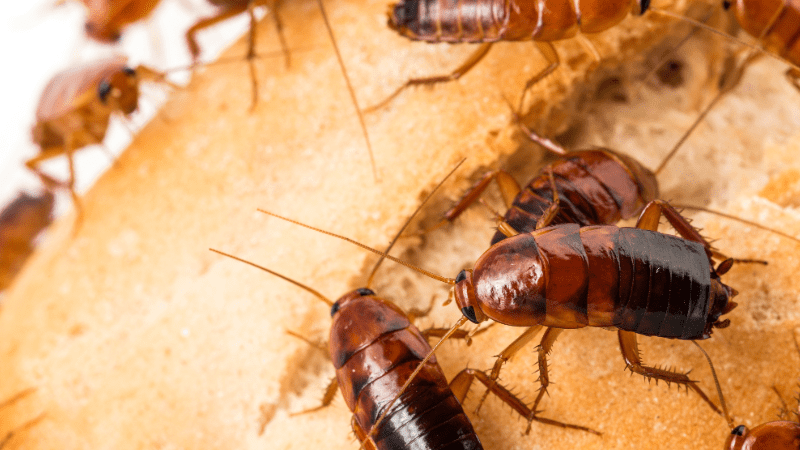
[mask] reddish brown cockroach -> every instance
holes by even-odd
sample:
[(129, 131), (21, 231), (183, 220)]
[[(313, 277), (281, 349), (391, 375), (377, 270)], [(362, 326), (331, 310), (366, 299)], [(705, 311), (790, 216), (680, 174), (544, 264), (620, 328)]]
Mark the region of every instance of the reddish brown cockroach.
[[(575, 224), (556, 225), (517, 235), (495, 244), (477, 260), (472, 270), (461, 271), (455, 279), (448, 279), (417, 268), (421, 273), (452, 285), (456, 301), (464, 316), (476, 324), (489, 319), (506, 325), (528, 327), (524, 334), (501, 353), (493, 371), (493, 380), (504, 362), (547, 327), (538, 350), (541, 389), (533, 405), (534, 412), (549, 386), (546, 357), (562, 330), (591, 326), (617, 329), (623, 357), (628, 369), (649, 378), (677, 383), (695, 391), (719, 414), (719, 409), (687, 374), (645, 366), (638, 351), (637, 334), (687, 340), (707, 339), (715, 328), (724, 328), (731, 322), (720, 318), (735, 308), (736, 302), (729, 301), (737, 292), (721, 282), (720, 277), (732, 267), (734, 260), (727, 259), (714, 269), (710, 245), (679, 213), (663, 201), (655, 200), (645, 207), (635, 228), (620, 228), (613, 225), (581, 227)], [(662, 213), (683, 238), (656, 232)], [(375, 250), (369, 250), (408, 267), (414, 266)], [(332, 234), (285, 218), (304, 227)]]
[[(366, 449), (482, 449), (481, 444), (461, 406), (472, 382), (477, 379), (523, 416), (547, 424), (593, 432), (587, 428), (537, 417), (523, 402), (482, 372), (471, 369), (463, 369), (449, 385), (433, 354), (433, 350), (425, 338), (443, 331), (420, 332), (397, 306), (378, 297), (369, 287), (357, 289), (332, 302), (315, 290), (269, 269), (213, 249), (211, 250), (258, 268), (285, 280), (311, 293), (331, 307), (332, 322), (329, 344), (329, 354), (336, 370), (336, 377), (328, 387), (322, 405), (306, 412), (314, 411), (331, 404), (338, 384), (347, 405), (353, 413), (352, 428)], [(462, 318), (457, 325), (446, 332), (440, 342), (457, 332), (466, 319)], [(369, 286), (383, 258), (374, 267), (368, 281)], [(391, 249), (403, 229), (389, 244)], [(431, 197), (433, 190), (417, 210)]]
[(33, 242), (40, 232), (51, 223), (54, 204), (54, 195), (49, 190), (44, 192), (39, 196), (33, 196), (23, 192), (0, 212), (0, 292), (8, 287), (27, 259), (33, 253), (34, 247)]
[(525, 91), (555, 70), (560, 63), (559, 56), (551, 42), (579, 36), (599, 60), (599, 56), (594, 46), (579, 33), (597, 33), (607, 30), (622, 21), (629, 13), (644, 14), (649, 8), (650, 0), (470, 0), (459, 2), (448, 0), (402, 0), (390, 7), (388, 26), (409, 39), (434, 43), (442, 42), (455, 43), (478, 43), (482, 44), (463, 64), (450, 74), (409, 80), (381, 103), (369, 109), (377, 109), (388, 103), (406, 88), (414, 85), (438, 83), (456, 80), (465, 74), (487, 54), (495, 41), (534, 41), (549, 63), (547, 67), (528, 81)]

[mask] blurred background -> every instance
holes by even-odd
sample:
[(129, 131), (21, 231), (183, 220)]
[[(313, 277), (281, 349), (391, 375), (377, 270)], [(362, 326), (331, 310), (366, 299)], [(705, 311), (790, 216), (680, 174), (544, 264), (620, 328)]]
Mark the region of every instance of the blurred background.
[[(25, 161), (35, 155), (39, 149), (31, 142), (30, 131), (35, 122), (35, 114), (40, 95), (49, 80), (59, 71), (81, 64), (115, 55), (126, 55), (131, 66), (143, 64), (169, 73), (169, 80), (184, 85), (189, 79), (189, 71), (176, 69), (188, 66), (191, 61), (184, 35), (186, 30), (200, 18), (213, 14), (214, 8), (203, 0), (162, 0), (150, 16), (143, 21), (125, 28), (121, 39), (116, 45), (103, 45), (89, 39), (84, 33), (85, 11), (84, 4), (77, 0), (66, 0), (60, 5), (54, 0), (33, 0), (25, 2), (9, 2), (0, 18), (0, 57), (4, 63), (0, 93), (3, 105), (0, 112), (0, 209), (22, 190), (34, 193), (41, 189), (41, 183), (24, 165)], [(143, 88), (138, 111), (128, 120), (112, 118), (104, 146), (85, 147), (76, 153), (76, 188), (79, 194), (87, 190), (128, 144), (136, 131), (151, 118), (168, 93), (165, 87), (146, 83)], [(248, 30), (247, 16), (243, 14), (198, 33), (202, 61), (214, 60), (220, 51)], [(67, 161), (64, 156), (43, 163), (43, 169), (61, 181), (68, 177)], [(68, 194), (59, 191), (55, 215), (62, 214), (71, 208)], [(257, 11), (261, 17), (265, 11)]]

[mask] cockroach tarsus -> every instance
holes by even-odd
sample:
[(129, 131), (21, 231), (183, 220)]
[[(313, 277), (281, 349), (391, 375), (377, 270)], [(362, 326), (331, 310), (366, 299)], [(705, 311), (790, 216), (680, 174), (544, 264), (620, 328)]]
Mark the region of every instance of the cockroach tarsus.
[(8, 205), (0, 213), (0, 292), (8, 287), (27, 259), (33, 252), (35, 238), (52, 222), (52, 213), (55, 201), (53, 193), (46, 189), (41, 195), (35, 196), (22, 192)]
[[(75, 174), (73, 153), (84, 147), (103, 143), (111, 116), (115, 113), (128, 116), (138, 108), (139, 84), (142, 80), (165, 81), (163, 74), (144, 66), (133, 68), (128, 67), (124, 58), (117, 57), (98, 61), (59, 72), (50, 81), (41, 95), (36, 114), (36, 123), (32, 129), (32, 139), (40, 148), (39, 154), (24, 163), (48, 186), (58, 185), (68, 189), (80, 217), (81, 209), (78, 196), (74, 188)], [(65, 154), (68, 160), (69, 177), (66, 182), (56, 181), (38, 167), (42, 162)]]

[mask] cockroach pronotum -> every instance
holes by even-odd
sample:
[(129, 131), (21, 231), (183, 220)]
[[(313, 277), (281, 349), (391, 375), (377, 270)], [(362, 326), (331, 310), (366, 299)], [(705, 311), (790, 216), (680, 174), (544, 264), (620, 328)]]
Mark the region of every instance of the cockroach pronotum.
[(138, 108), (139, 84), (142, 80), (164, 81), (164, 75), (144, 66), (139, 66), (134, 69), (127, 66), (125, 58), (117, 57), (98, 61), (66, 70), (55, 75), (46, 86), (40, 98), (36, 114), (36, 123), (32, 129), (32, 139), (40, 148), (39, 154), (25, 162), (27, 167), (39, 176), (47, 186), (53, 184), (54, 180), (39, 169), (39, 164), (46, 160), (63, 155), (67, 156), (69, 167), (69, 177), (67, 181), (58, 183), (68, 189), (80, 214), (80, 206), (77, 194), (74, 189), (75, 174), (73, 156), (74, 152), (86, 146), (103, 143), (112, 112), (128, 116)]
[[(7, 444), (16, 438), (21, 433), (29, 429), (40, 422), (44, 418), (45, 414), (44, 412), (36, 417), (18, 425), (7, 431), (3, 431), (6, 434), (0, 435), (0, 450), (4, 448)], [(37, 390), (34, 388), (30, 388), (22, 391), (5, 400), (0, 401), (0, 410), (13, 407), (16, 404), (32, 394)]]
[[(476, 379), (522, 415), (547, 424), (597, 433), (587, 428), (538, 417), (520, 400), (481, 371), (466, 368), (456, 376), (449, 386), (436, 360), (432, 350), (425, 337), (445, 330), (437, 330), (433, 333), (420, 332), (397, 306), (380, 298), (368, 287), (355, 289), (333, 302), (315, 290), (269, 269), (213, 249), (211, 250), (258, 268), (285, 280), (313, 294), (331, 308), (332, 323), (329, 344), (330, 357), (336, 369), (336, 377), (328, 387), (321, 406), (309, 412), (331, 404), (338, 385), (348, 406), (353, 413), (352, 427), (362, 446), (368, 449), (479, 449), (483, 448), (461, 406), (472, 382)], [(460, 330), (455, 326), (443, 334), (439, 343)], [(367, 283), (369, 287), (383, 258), (374, 266)], [(391, 249), (403, 229), (389, 244)], [(431, 197), (433, 190), (416, 211)], [(457, 325), (467, 321), (462, 317)]]
[[(516, 235), (495, 244), (478, 259), (471, 270), (462, 270), (454, 280), (415, 268), (407, 263), (360, 244), (364, 248), (452, 286), (456, 302), (464, 317), (475, 323), (491, 319), (502, 324), (528, 328), (525, 332), (500, 354), (498, 361), (506, 361), (546, 327), (538, 350), (541, 389), (531, 409), (535, 411), (548, 388), (547, 356), (562, 330), (589, 326), (617, 329), (622, 356), (628, 369), (647, 378), (672, 382), (694, 390), (716, 413), (723, 413), (687, 374), (644, 365), (638, 350), (637, 334), (685, 340), (709, 339), (714, 328), (726, 328), (731, 320), (720, 318), (738, 305), (730, 299), (738, 293), (719, 279), (737, 262), (764, 262), (760, 261), (726, 259), (714, 268), (711, 246), (680, 214), (665, 202), (656, 199), (645, 207), (635, 228), (621, 228), (611, 225), (580, 227), (576, 224), (555, 225)], [(658, 222), (663, 214), (683, 238), (657, 232)], [(336, 235), (281, 217), (293, 223), (331, 235)], [(723, 402), (724, 416), (730, 420)], [(502, 362), (493, 371), (499, 371)]]
[(37, 196), (22, 193), (0, 212), (0, 293), (8, 287), (34, 249), (33, 242), (43, 229), (51, 223), (54, 204), (54, 194), (48, 190)]
[[(797, 450), (800, 446), (800, 400), (798, 400), (798, 408), (791, 413), (795, 415), (795, 420), (781, 420), (764, 423), (750, 429), (744, 425), (739, 425), (732, 430), (725, 443), (724, 450)], [(773, 388), (783, 404), (782, 416), (786, 412), (787, 407), (777, 390)], [(793, 336), (796, 349), (800, 355), (800, 346), (795, 335)]]

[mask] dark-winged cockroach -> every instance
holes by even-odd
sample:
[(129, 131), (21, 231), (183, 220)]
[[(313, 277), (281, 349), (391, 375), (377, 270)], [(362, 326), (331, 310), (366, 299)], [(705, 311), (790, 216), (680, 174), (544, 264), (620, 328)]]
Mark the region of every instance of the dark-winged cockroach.
[(27, 167), (39, 176), (46, 185), (52, 185), (55, 181), (39, 169), (39, 164), (46, 160), (63, 155), (68, 158), (69, 170), (69, 180), (58, 183), (69, 190), (76, 206), (80, 210), (78, 196), (74, 189), (75, 174), (73, 156), (74, 152), (86, 146), (102, 143), (112, 114), (130, 115), (138, 108), (139, 84), (144, 79), (163, 81), (163, 75), (144, 66), (133, 68), (128, 67), (124, 58), (117, 57), (103, 60), (65, 70), (56, 74), (46, 86), (40, 98), (36, 114), (36, 123), (32, 129), (32, 139), (40, 148), (39, 154), (25, 162)]
[(5, 290), (10, 284), (34, 249), (34, 241), (41, 231), (51, 223), (54, 204), (54, 195), (48, 190), (37, 197), (23, 192), (0, 212), (0, 291)]
[[(38, 423), (44, 418), (45, 414), (43, 413), (38, 416), (23, 423), (17, 425), (7, 431), (1, 431), (5, 434), (0, 434), (0, 450), (4, 448), (10, 442), (16, 438), (21, 433), (29, 429)], [(29, 388), (18, 393), (7, 399), (0, 401), (0, 411), (10, 408), (35, 392), (36, 388)]]
[[(697, 392), (716, 413), (721, 411), (687, 374), (644, 365), (638, 349), (637, 334), (685, 340), (708, 339), (714, 328), (726, 328), (731, 322), (720, 318), (737, 306), (731, 299), (737, 292), (721, 282), (720, 277), (732, 267), (734, 260), (727, 259), (714, 269), (711, 246), (681, 215), (665, 202), (656, 199), (645, 207), (635, 228), (621, 228), (610, 225), (580, 227), (575, 224), (556, 225), (513, 236), (494, 245), (479, 258), (471, 270), (462, 270), (455, 279), (448, 279), (414, 267), (407, 263), (359, 244), (364, 248), (453, 286), (456, 301), (464, 317), (477, 324), (489, 319), (510, 326), (528, 327), (526, 331), (500, 354), (491, 378), (495, 379), (503, 363), (546, 327), (538, 350), (541, 388), (532, 408), (535, 412), (549, 385), (547, 357), (562, 330), (590, 326), (617, 329), (623, 358), (628, 369), (645, 377), (682, 385)], [(656, 232), (662, 214), (683, 238)]]
[[(501, 170), (490, 171), (482, 177), (444, 217), (436, 227), (455, 219), (472, 203), (476, 201), (492, 180), (496, 180), (507, 208), (501, 220), (517, 232), (524, 233), (549, 225), (572, 223), (582, 226), (615, 224), (621, 220), (636, 217), (645, 205), (659, 197), (659, 189), (656, 177), (715, 105), (729, 92), (738, 85), (747, 63), (730, 71), (720, 82), (719, 91), (653, 172), (631, 157), (606, 148), (598, 147), (576, 151), (569, 151), (553, 141), (538, 135), (526, 127), (515, 113), (516, 121), (527, 137), (559, 157), (544, 168), (522, 189), (509, 174)], [(758, 224), (713, 211), (705, 211), (766, 229)], [(491, 242), (492, 245), (507, 237), (501, 229), (496, 232)], [(797, 242), (798, 239), (781, 232), (767, 229)]]
[[(798, 399), (798, 406), (791, 414), (795, 415), (795, 420), (791, 420), (787, 417), (781, 417), (785, 420), (774, 421), (761, 424), (751, 430), (743, 424), (733, 428), (724, 445), (723, 450), (796, 450), (800, 448), (800, 399)], [(783, 404), (781, 415), (788, 414), (787, 407), (777, 390), (773, 388)], [(795, 346), (800, 354), (800, 347), (794, 335)]]
[[(432, 350), (427, 342), (426, 333), (420, 332), (397, 306), (380, 298), (368, 287), (357, 289), (332, 302), (315, 290), (271, 270), (212, 249), (213, 251), (246, 263), (283, 279), (311, 293), (331, 307), (332, 322), (329, 344), (329, 354), (336, 370), (336, 377), (327, 389), (322, 405), (306, 412), (314, 411), (332, 403), (337, 384), (348, 406), (353, 413), (352, 427), (363, 447), (369, 449), (482, 449), (481, 444), (461, 405), (473, 380), (477, 379), (527, 418), (534, 413), (512, 394), (480, 371), (465, 369), (454, 378), (451, 389), (433, 353), (436, 347), (459, 329), (452, 327)], [(543, 423), (589, 431), (585, 428), (536, 417)], [(367, 285), (371, 284), (382, 257), (372, 270)], [(389, 246), (393, 247), (402, 228)], [(463, 317), (457, 325), (467, 321)]]

